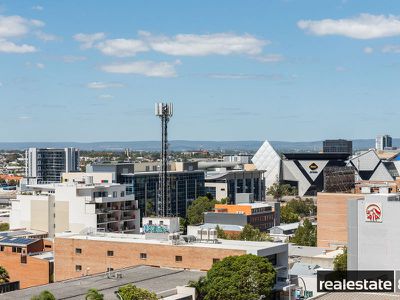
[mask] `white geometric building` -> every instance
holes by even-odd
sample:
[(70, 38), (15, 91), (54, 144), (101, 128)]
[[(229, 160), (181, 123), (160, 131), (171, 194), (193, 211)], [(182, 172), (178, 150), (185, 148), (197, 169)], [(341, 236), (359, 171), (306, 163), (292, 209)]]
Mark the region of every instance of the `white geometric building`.
[(271, 145), (267, 140), (266, 140), (256, 153), (252, 159), (252, 161), (258, 170), (265, 170), (264, 176), (266, 189), (272, 185), (280, 180), (281, 174), (280, 175), (281, 169), (281, 162), (282, 160), (280, 156)]

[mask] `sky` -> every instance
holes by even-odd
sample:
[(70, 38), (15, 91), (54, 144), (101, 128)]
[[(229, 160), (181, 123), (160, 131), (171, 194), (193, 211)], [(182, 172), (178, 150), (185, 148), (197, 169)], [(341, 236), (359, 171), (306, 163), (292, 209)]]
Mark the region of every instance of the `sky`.
[(65, 141), (83, 142), (157, 140), (160, 136), (160, 122), (154, 115), (154, 102), (174, 102), (174, 115), (170, 123), (169, 139), (202, 140), (256, 140), (311, 141), (329, 138), (373, 138), (379, 134), (390, 134), (397, 137), (400, 96), (400, 3), (396, 0), (371, 0), (301, 1), (289, 0), (249, 1), (221, 0), (183, 1), (172, 0), (122, 1), (75, 0), (49, 1), (0, 1), (0, 142)]

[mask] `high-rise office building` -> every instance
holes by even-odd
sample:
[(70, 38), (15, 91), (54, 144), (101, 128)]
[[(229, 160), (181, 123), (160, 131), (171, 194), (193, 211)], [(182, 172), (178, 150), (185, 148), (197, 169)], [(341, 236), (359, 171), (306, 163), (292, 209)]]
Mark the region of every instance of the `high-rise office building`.
[(377, 136), (376, 139), (376, 147), (375, 145), (376, 150), (385, 150), (385, 148), (392, 148), (392, 137), (388, 135), (383, 135), (381, 136)]
[(61, 181), (62, 173), (79, 171), (79, 165), (80, 159), (79, 150), (74, 148), (62, 148), (58, 149), (52, 148), (29, 148), (26, 152), (26, 175), (28, 184), (43, 183), (56, 183)]
[(323, 141), (323, 152), (326, 153), (345, 153), (352, 154), (353, 150), (353, 145), (352, 141), (345, 140), (341, 139), (337, 139), (333, 140), (327, 140)]

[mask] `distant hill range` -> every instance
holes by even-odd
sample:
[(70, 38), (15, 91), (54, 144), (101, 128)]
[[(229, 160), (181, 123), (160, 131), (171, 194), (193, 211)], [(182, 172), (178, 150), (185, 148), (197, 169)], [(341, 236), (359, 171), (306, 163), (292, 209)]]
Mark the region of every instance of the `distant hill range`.
[[(22, 150), (31, 147), (75, 147), (84, 150), (91, 150), (100, 151), (104, 150), (111, 151), (120, 151), (127, 148), (136, 151), (158, 151), (160, 148), (160, 141), (105, 142), (90, 142), (86, 143), (78, 142), (19, 142), (15, 143), (11, 142), (0, 142), (0, 149), (5, 150)], [(198, 141), (174, 140), (169, 142), (171, 151), (195, 151), (199, 150), (222, 151), (235, 151), (254, 152), (262, 145), (263, 141)], [(320, 152), (322, 149), (322, 141), (302, 142), (271, 141), (271, 143), (278, 152)], [(360, 139), (352, 141), (354, 150), (365, 150), (375, 147), (375, 139)], [(400, 139), (393, 139), (393, 146), (400, 146)]]

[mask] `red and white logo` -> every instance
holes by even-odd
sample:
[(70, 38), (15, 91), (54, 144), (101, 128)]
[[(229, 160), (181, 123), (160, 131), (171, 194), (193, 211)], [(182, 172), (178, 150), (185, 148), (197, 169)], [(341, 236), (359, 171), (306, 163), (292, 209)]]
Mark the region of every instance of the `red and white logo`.
[(366, 221), (369, 222), (382, 222), (382, 209), (381, 205), (376, 203), (371, 203), (373, 204), (367, 204), (365, 214), (366, 212)]

